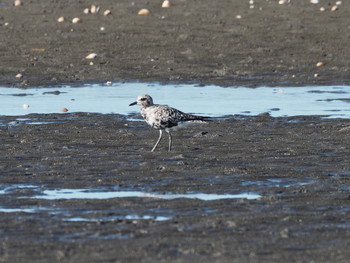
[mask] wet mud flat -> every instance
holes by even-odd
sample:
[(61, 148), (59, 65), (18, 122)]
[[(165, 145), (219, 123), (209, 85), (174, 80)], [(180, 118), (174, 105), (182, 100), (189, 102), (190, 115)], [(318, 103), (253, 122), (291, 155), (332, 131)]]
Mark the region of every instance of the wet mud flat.
[[(50, 86), (64, 83), (75, 84), (112, 81), (148, 81), (202, 83), (228, 86), (235, 85), (253, 86), (270, 85), (349, 84), (350, 36), (349, 21), (350, 3), (344, 0), (335, 11), (330, 11), (337, 1), (325, 0), (313, 5), (308, 1), (292, 1), (288, 4), (280, 5), (278, 0), (256, 0), (252, 5), (247, 1), (176, 0), (171, 8), (162, 8), (160, 0), (138, 1), (120, 0), (121, 1), (99, 0), (97, 4), (101, 10), (98, 14), (84, 14), (83, 10), (94, 4), (90, 1), (51, 0), (23, 1), (23, 5), (15, 8), (12, 0), (5, 0), (0, 3), (0, 35), (5, 36), (0, 39), (0, 84), (5, 86)], [(137, 16), (138, 11), (144, 8), (150, 9), (151, 14), (147, 16)], [(85, 58), (92, 53), (98, 54), (93, 60)], [(73, 18), (80, 18), (81, 22), (76, 24), (72, 23)], [(103, 12), (107, 9), (111, 11), (110, 15), (104, 17)], [(58, 23), (58, 18), (64, 16), (65, 22)], [(20, 72), (21, 78), (15, 78)]]
[[(1, 146), (0, 150), (1, 248), (0, 261), (5, 262), (240, 262), (331, 262), (347, 262), (349, 257), (350, 223), (349, 141), (350, 119), (330, 119), (308, 116), (273, 118), (268, 115), (250, 117), (237, 115), (214, 119), (211, 123), (193, 125), (174, 133), (174, 150), (167, 153), (167, 140), (162, 141), (155, 153), (149, 152), (158, 137), (158, 132), (141, 121), (130, 121), (128, 116), (108, 114), (70, 113), (66, 114), (34, 114), (18, 117), (0, 117)], [(102, 198), (103, 193), (129, 192), (143, 193), (139, 196)], [(223, 195), (229, 198), (207, 200), (187, 197), (194, 194)], [(101, 193), (101, 199), (87, 197), (90, 193)], [(179, 198), (160, 198), (180, 194)], [(72, 193), (84, 195), (72, 197)]]

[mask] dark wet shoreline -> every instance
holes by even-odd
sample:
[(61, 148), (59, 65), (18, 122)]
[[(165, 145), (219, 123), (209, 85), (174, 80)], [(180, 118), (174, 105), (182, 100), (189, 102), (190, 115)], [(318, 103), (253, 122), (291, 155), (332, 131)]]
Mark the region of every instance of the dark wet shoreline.
[[(245, 86), (250, 87), (263, 86), (349, 85), (349, 73), (348, 16), (350, 5), (344, 1), (335, 12), (330, 10), (335, 3), (330, 1), (314, 5), (306, 1), (280, 5), (275, 1), (255, 1), (253, 9), (247, 2), (236, 1), (228, 3), (224, 1), (212, 2), (207, 0), (200, 3), (180, 0), (170, 9), (161, 8), (158, 1), (141, 1), (131, 2), (126, 0), (115, 2), (108, 0), (99, 1), (101, 13), (85, 15), (82, 10), (92, 5), (87, 2), (72, 3), (66, 0), (58, 3), (50, 1), (25, 2), (21, 7), (13, 7), (11, 1), (7, 0), (5, 5), (0, 7), (0, 33), (6, 37), (0, 41), (1, 69), (0, 86), (53, 86), (65, 84), (74, 85), (78, 84), (128, 81), (213, 84), (224, 86)], [(138, 16), (137, 12), (142, 8), (147, 8), (152, 11), (150, 16)], [(97, 57), (92, 60), (85, 58), (89, 53), (96, 53)], [(79, 17), (82, 23), (72, 24), (72, 17)], [(111, 15), (103, 16), (102, 10), (111, 9)], [(65, 16), (65, 21), (61, 23), (56, 21), (61, 16)], [(319, 7), (324, 7), (325, 11), (321, 12)], [(19, 72), (21, 77), (15, 78)]]
[[(178, 193), (195, 192), (227, 194), (246, 192), (255, 192), (263, 196), (259, 200), (231, 199), (208, 201), (184, 199), (171, 200), (136, 198), (122, 198), (99, 200), (74, 199), (70, 200), (19, 199), (15, 196), (32, 195), (34, 190), (23, 190), (7, 196), (1, 195), (3, 206), (7, 208), (43, 208), (35, 213), (2, 213), (3, 235), (7, 237), (2, 242), (8, 254), (2, 254), (5, 261), (11, 258), (16, 262), (23, 262), (29, 258), (32, 262), (53, 261), (78, 262), (111, 261), (116, 260), (134, 262), (170, 261), (175, 260), (188, 261), (250, 261), (255, 262), (280, 260), (295, 261), (309, 261), (317, 258), (323, 263), (335, 258), (340, 262), (346, 262), (348, 255), (349, 188), (348, 165), (349, 148), (347, 142), (350, 120), (342, 119), (325, 119), (309, 116), (302, 116), (283, 118), (272, 118), (267, 115), (248, 117), (233, 116), (174, 132), (174, 150), (168, 154), (165, 141), (154, 154), (149, 152), (158, 134), (143, 122), (129, 122), (122, 116), (107, 114), (72, 113), (65, 115), (41, 115), (41, 121), (56, 119), (61, 122), (42, 125), (20, 125), (0, 128), (3, 148), (0, 185), (37, 185), (45, 189), (97, 189), (103, 187), (165, 193)], [(170, 216), (170, 220), (160, 221), (149, 219), (126, 219), (130, 215)], [(73, 222), (68, 220), (75, 217), (93, 221)], [(3, 123), (10, 121), (13, 117), (1, 117)]]
[[(303, 116), (273, 118), (266, 114), (248, 117), (228, 116), (203, 125), (193, 126), (174, 133), (174, 150), (168, 154), (164, 140), (155, 153), (149, 152), (159, 134), (142, 122), (127, 121), (127, 116), (114, 114), (69, 113), (65, 114), (38, 114), (23, 116), (45, 124), (29, 124), (25, 121), (15, 122), (16, 116), (0, 116), (0, 211), (0, 262), (221, 262), (348, 262), (350, 229), (349, 135), (350, 120)], [(102, 10), (111, 9), (112, 15), (93, 14), (85, 15), (82, 11), (93, 3), (85, 1), (25, 1), (22, 7), (14, 7), (11, 0), (7, 0), (0, 7), (0, 66), (0, 87), (57, 87), (67, 84), (78, 87), (83, 84), (130, 81), (172, 83), (188, 83), (251, 87), (266, 86), (349, 85), (349, 3), (345, 1), (333, 12), (334, 1), (326, 1), (314, 6), (307, 1), (294, 1), (280, 6), (277, 1), (255, 1), (253, 9), (249, 7), (248, 1), (195, 1), (177, 0), (171, 9), (161, 9), (159, 1), (99, 1)], [(182, 198), (173, 200), (132, 197), (127, 198), (48, 200), (30, 197), (55, 189), (88, 189), (133, 190), (151, 193), (198, 193), (235, 194), (247, 192), (260, 194), (263, 198), (248, 200), (243, 198), (208, 201)], [(151, 15), (142, 17), (135, 14), (142, 8), (151, 9)], [(93, 51), (99, 55), (92, 61), (85, 58)], [(72, 17), (82, 18), (81, 24), (71, 24)], [(59, 16), (65, 16), (66, 22), (57, 23)], [(156, 220), (157, 216), (167, 216), (168, 220)]]

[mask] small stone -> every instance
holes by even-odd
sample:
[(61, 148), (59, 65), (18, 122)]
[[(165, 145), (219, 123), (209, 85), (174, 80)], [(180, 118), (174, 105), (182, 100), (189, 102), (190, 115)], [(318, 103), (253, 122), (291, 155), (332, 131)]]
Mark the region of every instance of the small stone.
[(81, 19), (77, 17), (72, 19), (72, 23), (77, 24), (77, 23), (81, 23)]
[(325, 63), (321, 61), (316, 63), (316, 67), (322, 67), (326, 64)]
[(70, 111), (68, 109), (64, 107), (65, 108), (60, 109), (62, 110), (60, 111), (64, 113)]
[(332, 6), (331, 11), (337, 11), (338, 10), (338, 6), (337, 5), (333, 5), (335, 6)]
[(23, 5), (23, 2), (20, 0), (15, 0), (13, 4), (14, 6), (18, 7)]
[(91, 14), (95, 14), (99, 12), (100, 8), (99, 6), (93, 5), (90, 7), (90, 12)]
[(105, 16), (107, 16), (111, 14), (111, 11), (109, 10), (105, 10), (103, 14)]
[(18, 75), (17, 73), (15, 77), (18, 79), (20, 79), (24, 76), (20, 73), (18, 73)]
[(139, 9), (138, 15), (149, 15), (150, 13), (151, 12), (147, 9), (141, 9), (140, 11)]
[(169, 0), (165, 0), (164, 2), (163, 0), (162, 7), (163, 8), (170, 8), (171, 6), (171, 2)]
[(97, 57), (97, 54), (95, 53), (91, 53), (84, 58), (89, 59), (93, 59)]
[(60, 23), (65, 21), (65, 18), (62, 16), (58, 18), (57, 21), (58, 22)]

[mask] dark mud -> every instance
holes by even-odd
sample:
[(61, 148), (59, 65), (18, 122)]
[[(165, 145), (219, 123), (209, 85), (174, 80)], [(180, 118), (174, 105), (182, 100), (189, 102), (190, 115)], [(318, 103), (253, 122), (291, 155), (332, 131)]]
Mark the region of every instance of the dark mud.
[[(167, 142), (163, 141), (155, 153), (149, 152), (158, 136), (157, 131), (147, 127), (145, 123), (125, 120), (125, 116), (90, 114), (68, 114), (64, 115), (31, 115), (30, 118), (47, 124), (31, 125), (24, 122), (12, 123), (14, 117), (1, 117), (1, 186), (4, 191), (0, 195), (2, 208), (25, 210), (1, 213), (1, 261), (6, 262), (46, 262), (50, 261), (71, 262), (240, 262), (327, 262), (331, 261), (346, 262), (349, 256), (350, 217), (349, 146), (348, 141), (350, 120), (334, 120), (309, 117), (272, 118), (268, 116), (247, 117), (235, 116), (219, 119), (209, 123), (196, 125), (174, 132), (174, 152), (166, 152)], [(194, 199), (181, 199), (167, 200), (155, 198), (139, 197), (104, 199), (62, 199), (54, 200), (40, 199), (46, 189), (85, 189), (89, 191), (141, 191), (145, 193), (208, 193), (224, 194), (257, 193), (263, 197), (256, 199), (228, 199), (209, 201)]]
[[(349, 84), (350, 38), (349, 20), (350, 4), (345, 0), (335, 12), (329, 11), (336, 1), (323, 1), (317, 5), (304, 1), (293, 1), (289, 4), (279, 5), (277, 0), (256, 0), (252, 9), (247, 1), (216, 1), (206, 0), (198, 1), (176, 0), (172, 8), (166, 9), (160, 7), (161, 1), (156, 0), (118, 1), (102, 0), (97, 2), (101, 9), (100, 13), (85, 15), (82, 11), (94, 3), (87, 1), (54, 0), (25, 1), (23, 6), (15, 8), (10, 0), (5, 0), (0, 7), (0, 73), (0, 85), (13, 86), (26, 86), (59, 85), (63, 83), (77, 84), (92, 82), (121, 81), (148, 81), (202, 83), (206, 84), (255, 86), (268, 85)], [(148, 16), (138, 16), (137, 12), (142, 8), (148, 8), (152, 13)], [(91, 61), (85, 58), (90, 52), (98, 55), (90, 66)], [(82, 22), (76, 25), (71, 22), (73, 17), (80, 17)], [(107, 17), (102, 14), (107, 8), (113, 13)], [(65, 22), (59, 24), (56, 19), (65, 16)], [(23, 78), (15, 79), (16, 73), (22, 73)], [(324, 62), (324, 67), (316, 67), (317, 62)], [(319, 7), (324, 7), (325, 11), (321, 12)]]
[[(18, 122), (16, 117), (0, 116), (0, 139), (0, 262), (348, 262), (350, 241), (349, 120), (302, 117), (272, 118), (267, 115), (253, 117), (231, 116), (175, 132), (173, 152), (167, 153), (165, 140), (156, 152), (149, 153), (159, 133), (142, 122), (129, 121), (126, 116), (75, 113), (21, 116)], [(162, 9), (159, 1), (97, 1), (103, 11), (110, 8), (112, 15), (84, 15), (82, 10), (94, 3), (86, 1), (25, 1), (23, 6), (16, 8), (7, 0), (0, 3), (0, 85), (20, 87), (91, 83), (103, 83), (107, 81), (148, 81), (251, 86), (266, 85), (349, 84), (350, 38), (349, 3), (345, 0), (336, 12), (329, 11), (336, 1), (322, 1), (318, 6), (305, 1), (294, 1), (280, 6), (276, 1), (256, 1), (252, 10), (247, 1), (176, 1), (171, 9)], [(188, 194), (192, 193), (223, 194), (255, 193), (263, 197), (250, 200), (242, 198), (207, 201), (186, 198), (170, 200), (146, 197), (102, 199), (43, 199), (46, 190), (78, 189), (98, 192), (109, 191), (135, 191), (152, 194)], [(151, 16), (136, 16), (139, 8), (150, 8)], [(92, 62), (84, 58), (91, 52), (99, 54)], [(73, 25), (70, 21), (74, 17), (81, 17), (82, 23)], [(66, 16), (66, 22), (57, 23), (59, 16)], [(324, 62), (324, 67), (315, 67), (318, 61)], [(322, 5), (327, 11), (318, 11)], [(22, 78), (14, 77), (21, 72)]]

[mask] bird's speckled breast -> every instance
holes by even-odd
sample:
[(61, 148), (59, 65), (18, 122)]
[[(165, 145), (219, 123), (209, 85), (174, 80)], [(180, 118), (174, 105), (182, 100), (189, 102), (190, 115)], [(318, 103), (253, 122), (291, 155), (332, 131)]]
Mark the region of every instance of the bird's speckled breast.
[(172, 127), (177, 125), (177, 122), (173, 120), (175, 119), (173, 118), (180, 117), (179, 115), (181, 115), (179, 111), (174, 110), (173, 108), (161, 105), (154, 105), (147, 107), (143, 107), (141, 110), (141, 114), (142, 116), (148, 124), (154, 128), (159, 129), (171, 128)]

